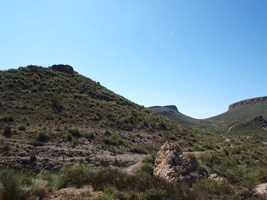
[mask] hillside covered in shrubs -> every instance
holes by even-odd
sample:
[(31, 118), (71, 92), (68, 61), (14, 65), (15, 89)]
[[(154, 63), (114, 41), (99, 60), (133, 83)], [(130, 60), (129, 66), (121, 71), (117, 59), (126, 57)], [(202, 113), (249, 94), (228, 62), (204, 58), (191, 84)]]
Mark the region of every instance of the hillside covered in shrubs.
[[(256, 185), (267, 182), (267, 165), (265, 136), (249, 137), (245, 134), (221, 134), (209, 132), (205, 130), (188, 127), (134, 103), (100, 85), (101, 84), (81, 75), (64, 65), (58, 65), (47, 68), (36, 66), (23, 67), (0, 72), (0, 200), (13, 199), (116, 199), (141, 200), (203, 199), (256, 199), (254, 191)], [(192, 184), (178, 183), (169, 183), (153, 176), (155, 157), (160, 148), (167, 140), (179, 145), (184, 153), (195, 160), (195, 170), (199, 171), (204, 170), (208, 177), (215, 173), (222, 181), (206, 178)]]

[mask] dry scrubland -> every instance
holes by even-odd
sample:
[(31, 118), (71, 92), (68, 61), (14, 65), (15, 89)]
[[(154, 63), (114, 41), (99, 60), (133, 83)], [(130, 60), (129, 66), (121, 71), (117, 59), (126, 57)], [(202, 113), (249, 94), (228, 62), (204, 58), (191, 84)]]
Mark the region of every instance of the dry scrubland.
[[(57, 199), (199, 199), (256, 199), (253, 191), (256, 185), (267, 182), (266, 151), (266, 136), (260, 134), (256, 137), (239, 134), (220, 134), (185, 126), (134, 103), (105, 88), (99, 83), (76, 73), (70, 74), (36, 66), (29, 66), (16, 70), (0, 71), (0, 96), (1, 100), (0, 109), (0, 162), (1, 170), (0, 199), (42, 199), (46, 198)], [(225, 180), (221, 182), (210, 179), (203, 179), (191, 185), (182, 183), (167, 183), (152, 176), (156, 154), (162, 144), (170, 140), (180, 145), (184, 153), (196, 157), (196, 170), (204, 170), (209, 174), (216, 174)]]

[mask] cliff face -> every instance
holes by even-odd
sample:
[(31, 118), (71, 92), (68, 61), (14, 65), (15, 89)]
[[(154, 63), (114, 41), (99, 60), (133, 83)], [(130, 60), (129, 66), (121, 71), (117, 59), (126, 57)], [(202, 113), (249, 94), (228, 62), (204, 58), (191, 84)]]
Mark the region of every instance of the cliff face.
[(235, 108), (236, 107), (242, 106), (244, 105), (257, 103), (262, 102), (266, 100), (267, 100), (267, 96), (263, 97), (253, 98), (241, 101), (235, 103), (230, 105), (229, 108), (228, 112), (229, 111)]

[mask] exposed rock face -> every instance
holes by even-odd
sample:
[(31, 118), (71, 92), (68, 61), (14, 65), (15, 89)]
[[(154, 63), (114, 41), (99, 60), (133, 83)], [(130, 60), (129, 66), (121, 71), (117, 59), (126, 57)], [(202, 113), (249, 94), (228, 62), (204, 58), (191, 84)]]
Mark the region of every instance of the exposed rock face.
[(208, 174), (197, 172), (196, 167), (196, 160), (185, 156), (178, 145), (172, 143), (166, 142), (161, 148), (157, 155), (157, 157), (155, 163), (153, 175), (168, 182), (184, 182), (190, 184), (194, 183), (197, 179), (201, 179), (208, 176), (206, 175)]
[(235, 108), (236, 107), (238, 107), (244, 105), (256, 103), (262, 102), (266, 100), (267, 100), (267, 96), (263, 97), (255, 98), (253, 98), (241, 101), (235, 103), (230, 105), (229, 107), (229, 111)]
[(69, 66), (71, 65), (66, 65), (61, 64), (57, 65), (53, 65), (51, 68), (54, 70), (67, 73), (69, 74), (73, 74), (74, 72), (73, 67)]

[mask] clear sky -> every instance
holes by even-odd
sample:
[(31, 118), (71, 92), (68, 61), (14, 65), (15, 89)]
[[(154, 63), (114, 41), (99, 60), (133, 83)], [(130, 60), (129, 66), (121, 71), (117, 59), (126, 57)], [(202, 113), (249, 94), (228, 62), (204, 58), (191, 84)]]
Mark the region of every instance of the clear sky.
[(197, 118), (206, 118), (225, 112), (230, 104), (243, 99), (267, 95), (267, 0), (82, 0), (44, 0), (40, 1), (32, 0), (1, 0), (0, 9), (0, 69), (3, 70), (33, 64), (47, 67), (59, 63), (72, 65), (75, 71), (96, 81), (115, 92), (141, 105), (147, 106), (175, 104), (182, 113)]

